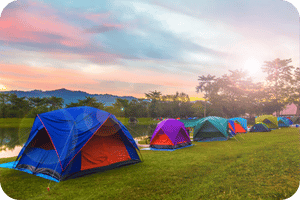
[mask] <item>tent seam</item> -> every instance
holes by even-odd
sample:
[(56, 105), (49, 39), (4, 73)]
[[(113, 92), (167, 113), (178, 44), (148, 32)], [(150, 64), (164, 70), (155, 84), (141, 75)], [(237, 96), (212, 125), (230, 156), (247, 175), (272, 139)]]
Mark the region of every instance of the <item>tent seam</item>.
[(48, 135), (55, 150), (58, 157), (59, 162), (62, 170), (63, 170), (63, 169), (60, 158), (55, 146), (49, 133), (45, 125), (42, 121), (38, 114), (37, 115), (44, 127)]

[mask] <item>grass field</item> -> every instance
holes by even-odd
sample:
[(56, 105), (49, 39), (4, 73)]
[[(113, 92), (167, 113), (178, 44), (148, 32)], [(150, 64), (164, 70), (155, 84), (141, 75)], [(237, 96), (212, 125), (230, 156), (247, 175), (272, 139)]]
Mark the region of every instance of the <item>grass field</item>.
[[(250, 133), (237, 135), (235, 139), (219, 142), (208, 142), (204, 143), (194, 142), (195, 146), (170, 152), (158, 151), (141, 151), (144, 162), (82, 177), (57, 183), (14, 170), (0, 168), (0, 180), (2, 189), (11, 197), (17, 199), (285, 199), (293, 195), (298, 188), (300, 179), (299, 170), (300, 153), (299, 138), (299, 128), (284, 128), (264, 133)], [(13, 158), (0, 159), (0, 163), (13, 161)], [(50, 192), (46, 191), (50, 182)]]

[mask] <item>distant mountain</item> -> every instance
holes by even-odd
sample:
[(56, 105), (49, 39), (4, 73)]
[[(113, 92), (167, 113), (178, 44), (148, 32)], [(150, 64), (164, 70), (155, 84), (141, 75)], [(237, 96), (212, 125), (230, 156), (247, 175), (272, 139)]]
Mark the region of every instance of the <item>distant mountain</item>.
[(137, 98), (130, 96), (119, 96), (107, 94), (91, 94), (81, 91), (73, 91), (62, 88), (62, 89), (47, 91), (38, 90), (26, 91), (20, 91), (16, 90), (8, 91), (1, 91), (1, 93), (9, 93), (7, 94), (13, 93), (17, 95), (19, 97), (28, 97), (26, 98), (33, 97), (40, 97), (40, 98), (53, 96), (63, 98), (64, 100), (64, 105), (74, 102), (75, 103), (79, 101), (77, 100), (84, 100), (86, 96), (91, 97), (95, 97), (98, 101), (102, 103), (106, 106), (110, 106), (114, 103), (117, 98), (126, 99), (130, 101)]

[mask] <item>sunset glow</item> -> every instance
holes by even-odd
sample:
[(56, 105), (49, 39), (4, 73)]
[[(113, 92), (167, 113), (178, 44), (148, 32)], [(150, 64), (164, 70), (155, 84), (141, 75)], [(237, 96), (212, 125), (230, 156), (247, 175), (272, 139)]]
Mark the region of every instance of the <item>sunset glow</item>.
[(6, 89), (6, 87), (4, 85), (0, 84), (0, 91), (5, 91)]
[(195, 88), (198, 84), (198, 76), (211, 74), (219, 77), (227, 73), (231, 70), (242, 69), (246, 70), (259, 81), (264, 74), (259, 70), (263, 63), (277, 58), (284, 59), (292, 58), (292, 66), (299, 66), (299, 17), (297, 9), (290, 3), (280, 0), (253, 0), (243, 4), (239, 0), (191, 1), (149, 1), (145, 0), (137, 1), (128, 1), (106, 0), (97, 2), (89, 0), (85, 1), (76, 0), (72, 1), (42, 0), (19, 0), (11, 3), (3, 10), (0, 20), (0, 90), (53, 90), (63, 88), (74, 90), (81, 90), (89, 93), (133, 96), (139, 98), (144, 97), (147, 92), (157, 90), (164, 95), (183, 92), (189, 95), (191, 99), (203, 98), (203, 93), (196, 93)]

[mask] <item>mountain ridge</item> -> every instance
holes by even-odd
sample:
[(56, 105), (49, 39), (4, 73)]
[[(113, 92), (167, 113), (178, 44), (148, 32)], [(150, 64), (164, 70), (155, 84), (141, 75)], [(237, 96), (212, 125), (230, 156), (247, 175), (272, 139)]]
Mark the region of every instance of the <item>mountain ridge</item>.
[(7, 94), (13, 93), (17, 95), (19, 97), (28, 97), (26, 98), (35, 97), (40, 97), (40, 98), (53, 96), (63, 98), (64, 100), (64, 105), (69, 104), (73, 102), (75, 103), (79, 100), (82, 100), (86, 98), (86, 96), (91, 97), (95, 97), (98, 101), (102, 103), (106, 106), (112, 106), (112, 104), (116, 102), (114, 101), (118, 98), (122, 99), (126, 99), (130, 101), (138, 98), (136, 98), (132, 96), (121, 96), (109, 94), (91, 94), (84, 91), (79, 91), (81, 90), (75, 91), (70, 90), (63, 88), (59, 89), (53, 90), (46, 90), (44, 91), (35, 89), (35, 90), (26, 91), (18, 90), (4, 91), (0, 91), (0, 93), (9, 93)]

